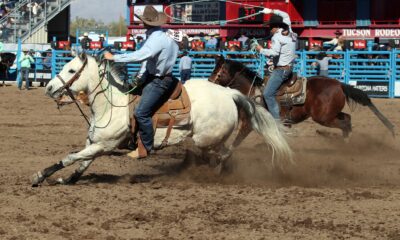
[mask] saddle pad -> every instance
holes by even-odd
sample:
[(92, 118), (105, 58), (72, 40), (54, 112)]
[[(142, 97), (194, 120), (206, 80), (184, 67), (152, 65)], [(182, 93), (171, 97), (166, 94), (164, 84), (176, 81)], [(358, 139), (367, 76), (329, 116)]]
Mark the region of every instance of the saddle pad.
[(276, 96), (276, 98), (281, 104), (290, 105), (299, 105), (304, 104), (306, 98), (306, 94), (307, 78), (303, 77), (303, 78), (297, 80), (295, 84), (292, 87), (284, 89), (280, 89), (279, 91), (287, 90), (283, 94), (279, 95)]
[(293, 94), (291, 95), (295, 96), (299, 95), (302, 91), (303, 83), (304, 80), (305, 82), (305, 78), (299, 78), (293, 85), (289, 86), (286, 84), (282, 85), (279, 89), (277, 94), (275, 95), (279, 97), (285, 94)]

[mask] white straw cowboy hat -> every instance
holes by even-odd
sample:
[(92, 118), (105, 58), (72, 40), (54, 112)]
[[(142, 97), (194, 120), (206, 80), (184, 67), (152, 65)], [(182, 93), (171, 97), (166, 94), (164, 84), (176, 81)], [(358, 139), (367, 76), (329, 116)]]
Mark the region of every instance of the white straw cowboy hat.
[(86, 32), (84, 32), (83, 36), (87, 37), (88, 35), (88, 33)]
[(143, 15), (140, 16), (136, 14), (134, 15), (138, 18), (145, 24), (151, 26), (160, 26), (166, 23), (167, 22), (167, 18), (166, 14), (162, 12), (158, 12), (153, 6), (147, 5), (149, 6), (146, 6), (143, 12)]

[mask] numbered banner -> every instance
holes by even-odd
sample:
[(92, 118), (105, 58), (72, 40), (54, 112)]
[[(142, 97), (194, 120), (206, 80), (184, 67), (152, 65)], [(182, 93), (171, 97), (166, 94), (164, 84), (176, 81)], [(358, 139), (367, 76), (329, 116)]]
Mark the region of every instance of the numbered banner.
[[(254, 8), (256, 7), (248, 8), (243, 7), (239, 8), (239, 18), (247, 17), (238, 21), (242, 23), (262, 23), (263, 21), (263, 14), (259, 14), (257, 15), (251, 16), (252, 15), (262, 10), (262, 8)], [(249, 17), (250, 15), (251, 17)]]

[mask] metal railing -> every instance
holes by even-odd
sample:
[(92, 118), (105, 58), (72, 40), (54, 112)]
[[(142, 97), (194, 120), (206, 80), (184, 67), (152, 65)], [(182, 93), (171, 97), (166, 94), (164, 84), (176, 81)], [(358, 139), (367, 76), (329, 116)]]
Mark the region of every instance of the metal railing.
[[(332, 55), (332, 59), (329, 64), (329, 77), (334, 78), (342, 82), (353, 85), (368, 92), (371, 97), (400, 97), (400, 50), (393, 50), (391, 51), (357, 51), (327, 52), (328, 55)], [(270, 60), (261, 55), (256, 55), (252, 52), (242, 52), (209, 51), (205, 52), (189, 52), (189, 55), (192, 59), (192, 78), (208, 78), (212, 72), (215, 66), (215, 56), (221, 55), (232, 60), (240, 61), (248, 66), (252, 70), (257, 72), (259, 76), (263, 78), (268, 72), (267, 62)], [(316, 55), (320, 52), (304, 51), (297, 51), (298, 58), (295, 60), (294, 71), (303, 76), (308, 77), (317, 75), (317, 68), (312, 65), (316, 60)], [(54, 77), (72, 57), (68, 56), (70, 52), (67, 51), (53, 50), (52, 59), (52, 76)], [(128, 73), (133, 74), (139, 71), (141, 64), (129, 63), (127, 66)], [(179, 58), (173, 69), (173, 75), (179, 77)]]

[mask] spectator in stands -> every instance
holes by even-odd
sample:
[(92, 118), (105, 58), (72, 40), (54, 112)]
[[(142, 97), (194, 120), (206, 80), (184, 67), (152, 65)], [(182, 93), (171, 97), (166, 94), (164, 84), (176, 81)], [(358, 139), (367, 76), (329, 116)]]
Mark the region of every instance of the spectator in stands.
[(243, 50), (247, 50), (249, 45), (250, 39), (246, 36), (245, 35), (243, 32), (240, 37), (238, 39), (239, 42), (240, 40), (241, 44)]
[(226, 50), (227, 44), (227, 39), (226, 37), (222, 37), (219, 42), (218, 46), (219, 50), (223, 50), (222, 51)]
[(143, 38), (142, 36), (137, 36), (136, 39), (136, 50), (138, 50), (142, 47), (144, 43)]
[(202, 32), (200, 32), (199, 35), (200, 40), (205, 43), (207, 40), (204, 33)]
[(0, 7), (0, 16), (1, 18), (7, 14), (7, 12), (8, 12), (4, 3), (2, 3)]
[(40, 5), (36, 2), (32, 2), (27, 4), (27, 8), (30, 9), (31, 13), (32, 11), (32, 16), (35, 17), (37, 17), (40, 9), (41, 9)]
[(313, 68), (314, 67), (318, 67), (319, 71), (318, 70), (318, 75), (328, 77), (329, 75), (329, 61), (333, 59), (332, 58), (331, 56), (327, 56), (325, 52), (320, 52), (317, 56), (316, 58), (316, 62), (312, 63)]
[(135, 41), (133, 34), (129, 34), (127, 41)]
[(44, 69), (49, 70), (51, 69), (52, 65), (52, 60), (51, 62), (52, 56), (52, 51), (53, 50), (49, 49), (44, 53), (44, 57), (43, 64)]
[(92, 39), (90, 39), (87, 32), (86, 31), (83, 35), (83, 37), (80, 41), (80, 43), (83, 49), (89, 49), (90, 47), (90, 41), (91, 43)]
[(217, 46), (218, 41), (217, 40), (215, 37), (215, 34), (212, 32), (210, 32), (209, 35), (209, 39), (208, 39), (206, 44), (206, 48), (211, 50), (215, 50)]
[(25, 89), (28, 90), (30, 89), (29, 75), (29, 71), (31, 67), (31, 64), (35, 63), (31, 53), (26, 49), (23, 49), (23, 51), (18, 61), (19, 61), (20, 65), (20, 73), (21, 81), (20, 86), (17, 87), (21, 90), (22, 90), (22, 83), (25, 79)]
[(9, 17), (2, 27), (2, 37), (3, 41), (7, 41), (10, 34), (13, 29), (13, 25), (14, 21), (13, 18), (11, 18)]
[(189, 48), (189, 38), (187, 34), (184, 34), (182, 40), (182, 42), (180, 44), (180, 50), (188, 50)]
[(192, 60), (188, 55), (188, 53), (187, 51), (183, 51), (179, 66), (180, 75), (182, 84), (183, 84), (188, 80), (191, 78)]
[(191, 49), (195, 51), (200, 51), (204, 50), (204, 45), (205, 45), (203, 41), (201, 41), (200, 37), (196, 36), (192, 38), (194, 39), (193, 40), (191, 44)]
[(105, 35), (104, 34), (100, 34), (99, 39), (100, 43), (101, 41), (101, 46), (104, 47), (106, 47), (107, 43), (106, 45)]
[(338, 30), (334, 33), (336, 37), (331, 40), (326, 42), (323, 43), (331, 46), (329, 50), (330, 51), (343, 51), (344, 49), (344, 39), (341, 31)]

